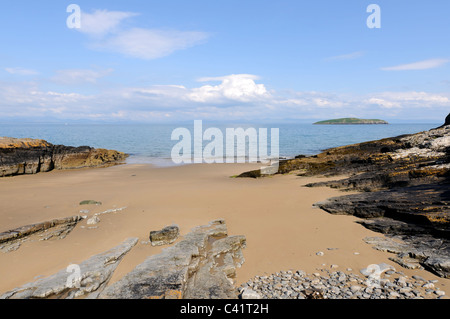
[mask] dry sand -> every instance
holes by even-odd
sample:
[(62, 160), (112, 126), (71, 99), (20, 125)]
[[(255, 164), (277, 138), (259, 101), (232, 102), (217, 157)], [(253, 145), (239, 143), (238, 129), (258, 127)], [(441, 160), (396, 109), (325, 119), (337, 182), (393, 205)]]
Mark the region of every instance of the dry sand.
[[(90, 209), (88, 216), (110, 209), (128, 207), (120, 212), (100, 216), (101, 221), (96, 229), (88, 229), (84, 220), (65, 239), (24, 243), (19, 250), (8, 253), (0, 253), (0, 294), (34, 280), (39, 276), (49, 276), (73, 263), (80, 263), (92, 256), (110, 249), (129, 237), (139, 237), (139, 242), (123, 260), (112, 278), (113, 283), (149, 256), (160, 252), (165, 247), (153, 247), (140, 242), (148, 240), (149, 232), (173, 224), (179, 225), (183, 236), (193, 228), (219, 218), (226, 219), (230, 235), (246, 235), (247, 247), (244, 251), (246, 262), (238, 272), (237, 283), (242, 284), (256, 275), (270, 274), (282, 270), (302, 270), (315, 273), (317, 268), (328, 268), (334, 263), (342, 272), (351, 267), (355, 273), (369, 265), (384, 262), (393, 265), (408, 276), (419, 275), (429, 280), (438, 279), (436, 286), (450, 294), (450, 280), (439, 278), (424, 270), (406, 270), (387, 259), (392, 255), (375, 250), (361, 239), (370, 236), (383, 236), (361, 227), (353, 216), (333, 216), (319, 209), (312, 208), (312, 204), (330, 197), (344, 195), (340, 191), (327, 188), (305, 188), (304, 184), (325, 179), (300, 177), (294, 174), (260, 179), (238, 179), (229, 177), (256, 167), (252, 164), (201, 165), (157, 168), (150, 165), (126, 165), (100, 169), (61, 171), (0, 179), (0, 232), (30, 224), (67, 216), (79, 215), (81, 209)], [(80, 201), (89, 199), (101, 201), (102, 206), (79, 206)], [(326, 254), (321, 257), (316, 255), (320, 250)]]

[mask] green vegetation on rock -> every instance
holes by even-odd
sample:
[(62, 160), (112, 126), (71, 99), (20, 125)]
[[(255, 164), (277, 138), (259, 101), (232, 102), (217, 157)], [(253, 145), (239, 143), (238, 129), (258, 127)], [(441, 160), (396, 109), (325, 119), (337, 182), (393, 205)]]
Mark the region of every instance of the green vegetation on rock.
[(351, 124), (349, 125), (356, 124), (389, 124), (386, 121), (377, 119), (368, 119), (348, 118), (343, 118), (339, 119), (335, 119), (317, 122), (313, 124), (318, 125), (346, 125)]

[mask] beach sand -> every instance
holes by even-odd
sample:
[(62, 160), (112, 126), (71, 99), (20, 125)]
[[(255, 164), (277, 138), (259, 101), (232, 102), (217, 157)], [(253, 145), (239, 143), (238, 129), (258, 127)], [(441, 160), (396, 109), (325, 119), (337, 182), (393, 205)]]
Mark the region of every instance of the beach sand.
[[(181, 235), (187, 234), (194, 227), (207, 224), (214, 219), (225, 219), (230, 235), (246, 235), (248, 245), (244, 251), (245, 263), (237, 272), (237, 285), (245, 282), (257, 275), (265, 275), (284, 270), (303, 270), (309, 273), (317, 272), (317, 268), (329, 268), (331, 264), (338, 265), (341, 271), (351, 268), (355, 273), (371, 264), (387, 263), (393, 265), (408, 276), (417, 275), (429, 280), (439, 280), (436, 286), (450, 295), (450, 280), (441, 278), (423, 270), (407, 270), (389, 260), (394, 255), (376, 250), (362, 240), (366, 237), (384, 236), (366, 229), (355, 222), (357, 218), (350, 216), (333, 216), (311, 205), (331, 197), (348, 194), (334, 189), (302, 187), (308, 183), (326, 180), (319, 177), (299, 177), (294, 174), (257, 179), (239, 179), (230, 177), (258, 167), (254, 164), (206, 164), (159, 168), (144, 164), (115, 166), (107, 168), (60, 171), (0, 179), (0, 232), (35, 223), (68, 216), (80, 215), (80, 210), (89, 209), (88, 216), (111, 209), (126, 207), (123, 211), (99, 216), (101, 220), (96, 229), (89, 229), (84, 220), (63, 240), (25, 242), (16, 252), (0, 253), (0, 294), (35, 280), (39, 276), (46, 277), (66, 268), (70, 264), (79, 263), (119, 244), (129, 237), (139, 237), (139, 242), (124, 258), (110, 281), (115, 282), (149, 256), (160, 252), (165, 247), (153, 247), (142, 242), (148, 241), (149, 232), (174, 224), (180, 227)], [(93, 199), (102, 202), (102, 206), (79, 206), (80, 201)], [(316, 256), (319, 251), (324, 252), (324, 256)]]

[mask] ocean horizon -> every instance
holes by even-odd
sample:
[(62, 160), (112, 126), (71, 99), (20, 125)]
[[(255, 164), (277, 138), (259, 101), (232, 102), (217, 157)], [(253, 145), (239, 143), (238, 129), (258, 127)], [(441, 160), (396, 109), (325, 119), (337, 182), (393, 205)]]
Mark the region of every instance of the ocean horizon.
[[(178, 141), (171, 141), (171, 135), (173, 130), (180, 127), (184, 127), (190, 130), (193, 137), (193, 122), (191, 123), (156, 124), (42, 124), (38, 123), (18, 124), (2, 124), (0, 128), (0, 136), (20, 138), (27, 138), (42, 139), (56, 145), (77, 146), (86, 146), (116, 150), (129, 154), (127, 163), (134, 164), (153, 164), (157, 166), (167, 166), (174, 165), (171, 159), (171, 150)], [(270, 151), (270, 128), (279, 128), (279, 153), (281, 158), (292, 158), (298, 155), (315, 155), (326, 149), (346, 145), (425, 131), (439, 126), (439, 123), (433, 123), (374, 125), (317, 125), (301, 123), (269, 123), (257, 125), (253, 124), (219, 123), (203, 123), (203, 130), (212, 127), (218, 128), (225, 134), (226, 128), (268, 128), (268, 151)], [(203, 141), (203, 147), (209, 142)]]

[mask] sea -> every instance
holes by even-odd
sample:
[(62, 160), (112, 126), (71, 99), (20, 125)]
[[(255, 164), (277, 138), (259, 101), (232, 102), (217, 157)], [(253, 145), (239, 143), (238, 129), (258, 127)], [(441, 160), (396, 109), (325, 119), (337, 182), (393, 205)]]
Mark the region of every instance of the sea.
[[(180, 141), (172, 140), (172, 132), (178, 128), (185, 128), (191, 132), (193, 139), (202, 140), (201, 136), (194, 137), (194, 122), (190, 123), (158, 124), (72, 124), (68, 123), (58, 124), (53, 123), (49, 124), (35, 123), (11, 124), (13, 123), (0, 124), (0, 136), (9, 137), (43, 139), (55, 145), (77, 146), (87, 146), (117, 150), (129, 154), (128, 163), (135, 164), (149, 163), (158, 166), (168, 166), (175, 165), (171, 156), (172, 149)], [(217, 128), (223, 132), (225, 145), (226, 128), (255, 128), (259, 132), (259, 128), (267, 128), (268, 134), (268, 154), (270, 154), (270, 143), (271, 129), (279, 129), (279, 155), (284, 158), (290, 158), (300, 155), (315, 155), (329, 148), (385, 138), (420, 132), (438, 127), (440, 123), (416, 124), (362, 125), (316, 125), (304, 123), (266, 123), (262, 124), (216, 123), (203, 123), (203, 132), (208, 128)], [(211, 141), (203, 141), (204, 147)]]

